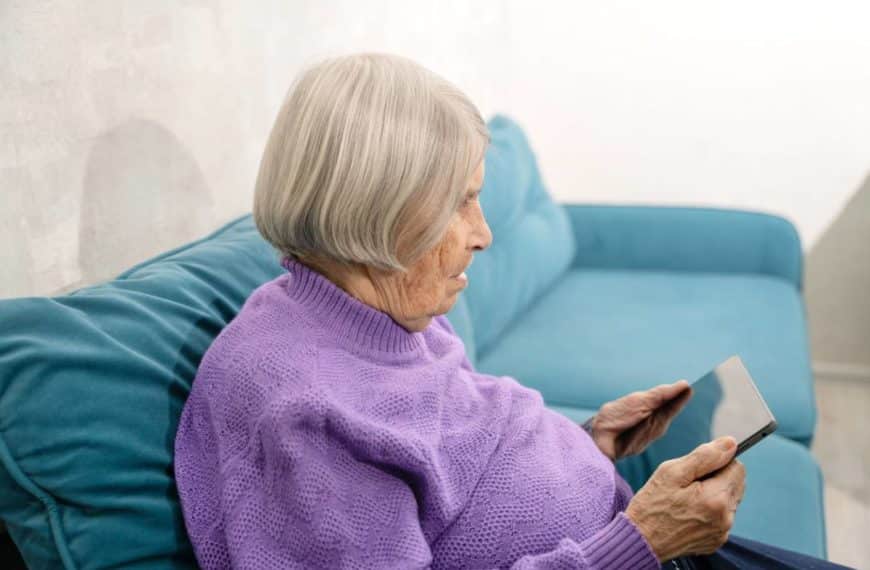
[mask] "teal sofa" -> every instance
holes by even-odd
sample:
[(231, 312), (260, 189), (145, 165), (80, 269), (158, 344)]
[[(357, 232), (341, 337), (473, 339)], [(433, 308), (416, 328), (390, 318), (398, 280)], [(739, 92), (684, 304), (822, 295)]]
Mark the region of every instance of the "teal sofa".
[[(802, 255), (795, 229), (782, 218), (754, 213), (711, 209), (556, 204), (545, 190), (530, 145), (517, 123), (498, 115), (489, 122), (492, 136), (482, 203), (494, 235), (493, 247), (477, 255), (469, 271), (470, 285), (449, 315), (477, 368), (485, 372), (510, 375), (541, 391), (549, 406), (577, 421), (585, 420), (601, 403), (630, 391), (681, 378), (693, 379), (732, 354), (741, 354), (781, 423), (779, 432), (745, 454), (749, 484), (733, 532), (820, 557), (826, 556), (821, 473), (807, 447), (813, 436), (815, 409), (801, 290)], [(282, 273), (277, 256), (258, 235), (249, 216), (243, 216), (204, 238), (140, 264), (110, 281), (55, 298), (25, 298), (0, 301), (0, 517), (31, 568), (194, 568), (173, 480), (172, 449), (178, 418), (203, 353), (256, 287)], [(634, 487), (641, 485), (652, 468), (642, 456), (618, 465)]]

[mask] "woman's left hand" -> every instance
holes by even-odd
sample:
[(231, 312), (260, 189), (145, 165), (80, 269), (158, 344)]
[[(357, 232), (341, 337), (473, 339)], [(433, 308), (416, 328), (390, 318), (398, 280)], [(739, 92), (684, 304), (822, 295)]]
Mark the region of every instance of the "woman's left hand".
[(651, 443), (666, 432), (672, 420), (688, 401), (692, 391), (687, 380), (680, 380), (671, 384), (663, 384), (645, 391), (634, 392), (616, 400), (604, 404), (591, 421), (591, 434), (599, 449), (613, 461), (640, 453)]

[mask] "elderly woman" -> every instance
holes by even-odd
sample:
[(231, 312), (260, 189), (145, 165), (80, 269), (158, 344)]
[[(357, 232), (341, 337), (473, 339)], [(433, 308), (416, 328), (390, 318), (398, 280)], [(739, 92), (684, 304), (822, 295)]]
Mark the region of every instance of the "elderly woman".
[[(445, 315), (468, 282), (465, 270), (492, 239), (478, 199), (484, 177), (488, 131), (475, 106), (451, 84), (407, 59), (375, 53), (329, 59), (300, 74), (280, 111), (263, 156), (255, 192), (254, 215), (259, 232), (282, 254), (286, 273), (257, 289), (204, 355), (176, 437), (176, 474), (186, 525), (199, 562), (203, 568), (652, 568), (683, 555), (713, 552), (725, 542), (744, 487), (744, 468), (734, 460), (734, 439), (716, 440), (661, 466), (635, 497), (612, 461), (639, 452), (663, 431), (689, 390), (683, 381), (630, 395), (602, 407), (588, 431), (545, 407), (540, 394), (509, 378), (476, 373)], [(630, 430), (647, 417), (649, 430)]]

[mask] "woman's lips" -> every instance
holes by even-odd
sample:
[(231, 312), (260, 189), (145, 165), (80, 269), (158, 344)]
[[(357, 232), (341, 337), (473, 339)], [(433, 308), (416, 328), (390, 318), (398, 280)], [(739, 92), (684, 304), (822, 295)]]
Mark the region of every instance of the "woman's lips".
[(472, 260), (470, 260), (467, 264), (466, 263), (462, 272), (456, 275), (453, 275), (451, 278), (460, 280), (467, 283), (468, 279), (466, 274), (466, 270), (471, 266)]

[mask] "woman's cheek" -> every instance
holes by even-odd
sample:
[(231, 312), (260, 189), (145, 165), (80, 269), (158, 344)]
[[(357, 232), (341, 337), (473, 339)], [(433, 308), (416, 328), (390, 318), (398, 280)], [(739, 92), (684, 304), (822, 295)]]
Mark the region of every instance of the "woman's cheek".
[(404, 277), (402, 283), (404, 311), (408, 316), (415, 316), (425, 313), (427, 308), (434, 302), (434, 291), (439, 280), (437, 269), (439, 257), (437, 249), (429, 252), (419, 261), (410, 270)]

